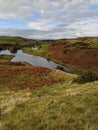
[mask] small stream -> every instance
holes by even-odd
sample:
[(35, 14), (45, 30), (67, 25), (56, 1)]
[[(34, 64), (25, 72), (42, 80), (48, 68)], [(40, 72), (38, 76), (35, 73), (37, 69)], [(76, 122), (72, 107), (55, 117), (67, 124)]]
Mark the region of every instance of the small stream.
[(1, 52), (0, 50), (0, 55), (3, 54), (10, 55), (14, 55), (14, 58), (11, 59), (12, 62), (26, 62), (34, 66), (40, 66), (50, 68), (56, 68), (58, 66), (63, 67), (64, 70), (68, 72), (72, 72), (73, 70), (73, 69), (67, 66), (63, 66), (52, 61), (48, 60), (45, 58), (38, 56), (32, 55), (25, 53), (21, 50), (19, 50), (15, 53), (12, 53), (8, 50), (2, 50)]

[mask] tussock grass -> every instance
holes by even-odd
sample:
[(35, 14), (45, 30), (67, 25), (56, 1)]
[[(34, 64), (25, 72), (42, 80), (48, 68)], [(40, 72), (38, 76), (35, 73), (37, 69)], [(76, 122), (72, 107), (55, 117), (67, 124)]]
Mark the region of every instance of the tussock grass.
[(95, 82), (78, 85), (77, 83), (72, 83), (73, 78), (78, 77), (75, 75), (69, 74), (58, 70), (53, 70), (52, 75), (61, 78), (63, 78), (63, 82), (59, 82), (55, 84), (51, 84), (50, 86), (44, 85), (42, 88), (33, 90), (29, 89), (14, 91), (9, 90), (3, 91), (0, 94), (1, 108), (1, 115), (2, 113), (1, 120), (1, 126), (2, 130), (54, 130), (97, 130), (98, 128), (98, 83), (97, 81)]

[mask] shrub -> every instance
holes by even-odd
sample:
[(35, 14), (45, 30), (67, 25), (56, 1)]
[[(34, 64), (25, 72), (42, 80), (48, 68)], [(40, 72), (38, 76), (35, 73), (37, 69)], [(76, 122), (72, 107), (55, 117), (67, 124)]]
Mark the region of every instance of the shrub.
[(89, 44), (84, 42), (77, 42), (73, 45), (84, 47), (90, 46), (89, 45)]
[(63, 54), (66, 54), (68, 51), (66, 48), (63, 52)]
[(18, 49), (16, 45), (14, 45), (14, 46), (10, 48), (10, 52), (12, 53), (16, 53)]
[(87, 71), (83, 73), (76, 78), (72, 80), (74, 81), (72, 82), (76, 82), (80, 84), (81, 84), (89, 82), (94, 82), (92, 81), (98, 80), (98, 75), (93, 72), (89, 71)]
[(98, 58), (95, 62), (96, 65), (98, 65)]
[(64, 71), (64, 70), (63, 66), (59, 66), (59, 65), (55, 68), (63, 71)]

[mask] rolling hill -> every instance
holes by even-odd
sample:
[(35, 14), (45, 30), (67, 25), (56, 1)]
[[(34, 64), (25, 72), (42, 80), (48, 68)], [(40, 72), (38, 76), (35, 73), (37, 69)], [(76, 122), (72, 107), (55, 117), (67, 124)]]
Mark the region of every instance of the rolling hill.
[[(77, 83), (72, 81), (79, 76), (76, 74), (72, 74), (56, 69), (52, 69), (41, 67), (35, 67), (30, 65), (26, 63), (16, 62), (11, 62), (12, 55), (0, 55), (0, 129), (3, 130), (98, 130), (98, 80), (82, 84)], [(90, 70), (98, 74), (98, 62), (97, 64), (98, 56), (98, 38), (86, 38), (68, 39), (40, 41), (29, 40), (21, 38), (13, 37), (0, 37), (0, 46), (1, 50), (4, 49), (10, 49), (15, 46), (17, 46), (16, 50), (17, 49), (23, 49), (23, 51), (28, 53), (45, 57), (49, 60), (50, 59), (64, 65), (66, 64), (72, 67), (78, 71), (83, 71)], [(33, 46), (39, 47), (37, 50), (33, 50), (32, 47)]]

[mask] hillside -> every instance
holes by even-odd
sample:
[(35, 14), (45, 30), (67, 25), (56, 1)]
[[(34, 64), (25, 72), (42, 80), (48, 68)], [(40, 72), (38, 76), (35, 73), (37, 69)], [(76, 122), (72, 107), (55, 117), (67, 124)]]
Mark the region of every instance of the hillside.
[[(13, 55), (0, 55), (0, 120), (0, 129), (3, 130), (98, 130), (98, 81), (91, 82), (80, 84), (72, 81), (76, 78), (79, 76), (76, 74), (71, 74), (60, 70), (41, 67), (32, 66), (26, 63), (16, 62), (11, 62)], [(10, 49), (13, 47), (18, 47), (15, 49), (23, 49), (23, 51), (28, 53), (45, 57), (49, 60), (52, 60), (62, 64), (66, 64), (80, 71), (91, 70), (97, 73), (98, 71), (98, 66), (97, 62), (98, 58), (98, 38), (88, 38), (68, 39), (45, 41), (36, 41), (30, 40), (30, 43), (26, 38), (26, 42), (20, 41), (20, 39), (23, 40), (22, 38), (13, 37), (13, 41), (11, 44), (12, 37), (6, 37), (5, 40), (3, 36), (3, 40), (1, 37), (0, 44), (1, 49)], [(39, 48), (37, 50), (33, 50), (31, 46)], [(14, 42), (14, 39), (17, 39), (16, 42)], [(7, 41), (5, 42), (1, 41)]]
[(20, 37), (16, 37), (4, 36), (0, 36), (0, 50), (5, 49), (10, 49), (12, 47), (16, 46), (16, 49), (20, 49), (24, 47), (30, 47), (34, 44), (38, 42), (37, 41), (29, 39), (27, 39)]
[[(83, 37), (72, 39), (68, 39), (50, 40), (37, 40), (27, 39), (19, 37), (14, 37), (0, 36), (0, 50), (8, 49), (12, 52), (16, 52), (17, 50), (21, 49), (25, 52), (30, 54), (37, 55), (45, 57), (49, 60), (55, 61), (56, 62), (60, 64), (67, 65), (73, 68), (75, 71), (75, 72), (79, 71), (77, 72), (88, 70), (90, 70), (98, 73), (98, 37)], [(36, 47), (38, 48), (37, 50), (33, 50), (32, 47)]]
[(73, 78), (77, 77), (77, 75), (71, 74), (66, 73), (62, 71), (54, 69), (50, 69), (39, 67), (33, 67), (24, 63), (13, 63), (9, 61), (12, 57), (13, 56), (9, 56), (3, 55), (0, 58), (1, 58), (0, 63), (0, 103), (1, 119), (0, 128), (3, 130), (28, 130), (26, 129), (33, 130), (31, 129), (38, 130), (42, 129), (45, 130), (50, 130), (48, 129), (55, 130), (81, 130), (83, 129), (90, 130), (88, 129), (97, 130), (98, 126), (98, 115), (95, 113), (98, 113), (98, 81), (93, 82), (91, 83), (81, 84), (73, 83)]
[(1, 63), (0, 61), (0, 73), (3, 72), (0, 76), (0, 88), (1, 120), (0, 128), (3, 130), (41, 130), (39, 129), (46, 130), (81, 130), (97, 130), (98, 128), (98, 81), (97, 81), (90, 83), (82, 84), (80, 85), (76, 83), (72, 83), (73, 78), (78, 76), (75, 75), (66, 73), (59, 70), (51, 70), (44, 68), (39, 68), (33, 67), (23, 64), (18, 63), (10, 64), (12, 63), (6, 61), (2, 61)]
[(30, 48), (27, 48), (23, 49), (24, 51), (25, 52), (36, 55), (39, 55), (47, 58), (57, 62), (58, 63), (65, 65), (68, 65), (72, 67), (77, 71), (91, 70), (92, 71), (98, 72), (98, 37), (82, 37), (84, 38), (70, 39), (64, 39), (51, 41), (47, 41), (45, 45), (45, 43), (40, 43), (40, 45), (38, 45), (38, 49), (39, 50), (35, 51)]

